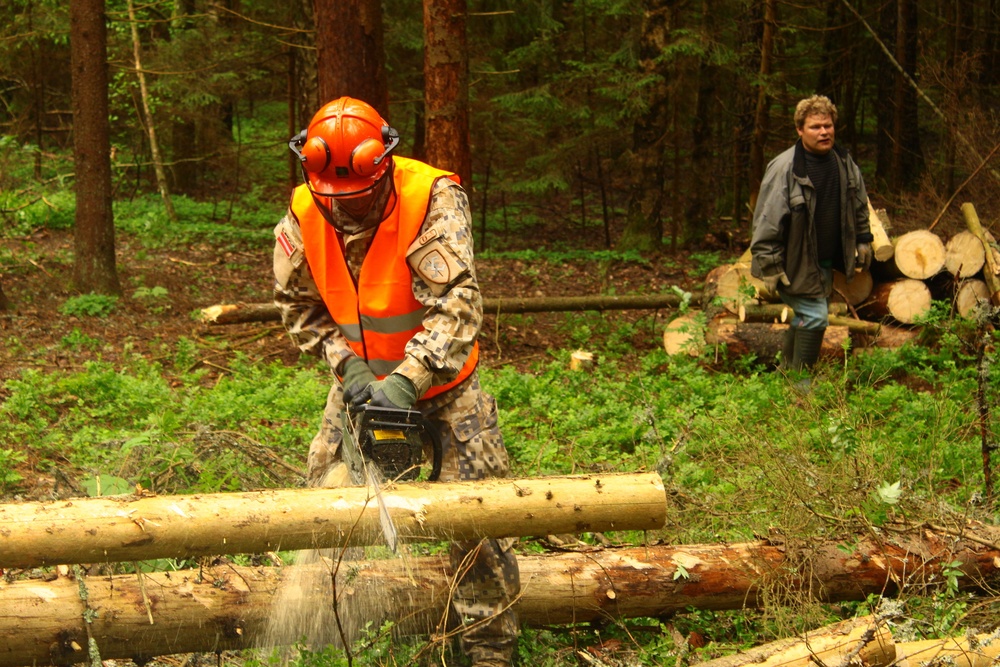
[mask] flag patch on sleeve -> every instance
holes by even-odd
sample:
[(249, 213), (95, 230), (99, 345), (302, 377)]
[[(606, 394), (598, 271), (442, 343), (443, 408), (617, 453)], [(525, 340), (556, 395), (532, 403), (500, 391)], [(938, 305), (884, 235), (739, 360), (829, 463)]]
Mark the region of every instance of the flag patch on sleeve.
[(286, 233), (282, 230), (276, 240), (288, 258), (292, 257), (296, 250), (295, 245), (291, 242)]

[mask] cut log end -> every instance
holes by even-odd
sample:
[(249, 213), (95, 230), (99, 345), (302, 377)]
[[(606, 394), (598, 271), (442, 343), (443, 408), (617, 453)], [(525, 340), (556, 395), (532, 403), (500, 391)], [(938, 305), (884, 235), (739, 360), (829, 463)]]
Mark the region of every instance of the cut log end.
[(931, 231), (925, 230), (916, 230), (902, 235), (896, 240), (893, 258), (896, 266), (903, 276), (918, 280), (929, 278), (944, 270), (946, 253), (944, 243), (938, 235)]

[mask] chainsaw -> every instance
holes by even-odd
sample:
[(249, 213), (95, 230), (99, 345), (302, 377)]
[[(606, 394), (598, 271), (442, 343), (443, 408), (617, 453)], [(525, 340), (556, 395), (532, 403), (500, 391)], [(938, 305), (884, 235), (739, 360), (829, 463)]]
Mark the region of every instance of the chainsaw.
[(441, 445), (437, 434), (418, 410), (377, 407), (365, 404), (355, 408), (348, 408), (341, 416), (343, 427), (342, 457), (353, 483), (359, 485), (367, 485), (374, 489), (374, 495), (378, 505), (380, 521), (386, 544), (395, 554), (398, 546), (398, 534), (379, 487), (381, 480), (400, 481), (411, 481), (419, 478), (426, 450), (431, 453), (432, 467), (428, 480), (435, 482), (441, 471)]
[(433, 482), (438, 478), (441, 468), (441, 446), (437, 434), (419, 411), (397, 408), (376, 407), (369, 404), (363, 404), (342, 414), (343, 428), (343, 459), (355, 484), (365, 484), (370, 478), (369, 466), (374, 465), (381, 479), (392, 481), (411, 481), (418, 478), (425, 460), (425, 452), (429, 452), (431, 459), (431, 469), (428, 479)]

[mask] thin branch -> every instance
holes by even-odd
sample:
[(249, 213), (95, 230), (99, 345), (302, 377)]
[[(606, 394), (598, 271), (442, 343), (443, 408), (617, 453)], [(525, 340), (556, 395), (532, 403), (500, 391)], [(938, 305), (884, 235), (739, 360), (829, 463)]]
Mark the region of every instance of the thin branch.
[(958, 188), (954, 192), (949, 198), (938, 215), (928, 227), (928, 231), (932, 230), (941, 219), (950, 205), (957, 196), (964, 188), (983, 168), (987, 163), (997, 152), (1000, 147), (1000, 143), (998, 143), (980, 164)]
[[(976, 159), (982, 160), (974, 146), (957, 127), (953, 127), (939, 107), (929, 98), (895, 58), (863, 16), (852, 6), (848, 0), (841, 0), (844, 4), (864, 26), (892, 64), (916, 92), (928, 105), (962, 144)], [(991, 169), (989, 173), (1000, 182), (1000, 174)]]

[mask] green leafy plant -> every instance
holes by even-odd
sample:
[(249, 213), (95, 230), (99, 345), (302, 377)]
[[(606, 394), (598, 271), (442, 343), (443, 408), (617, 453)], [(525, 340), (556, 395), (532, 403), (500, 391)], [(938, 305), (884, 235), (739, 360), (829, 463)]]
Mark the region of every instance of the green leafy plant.
[(0, 491), (4, 494), (10, 493), (24, 478), (15, 468), (19, 465), (24, 464), (27, 460), (26, 455), (22, 452), (6, 448), (0, 448)]
[(90, 293), (71, 297), (60, 307), (59, 312), (65, 315), (81, 317), (94, 317), (103, 318), (110, 314), (116, 306), (118, 299), (112, 295)]

